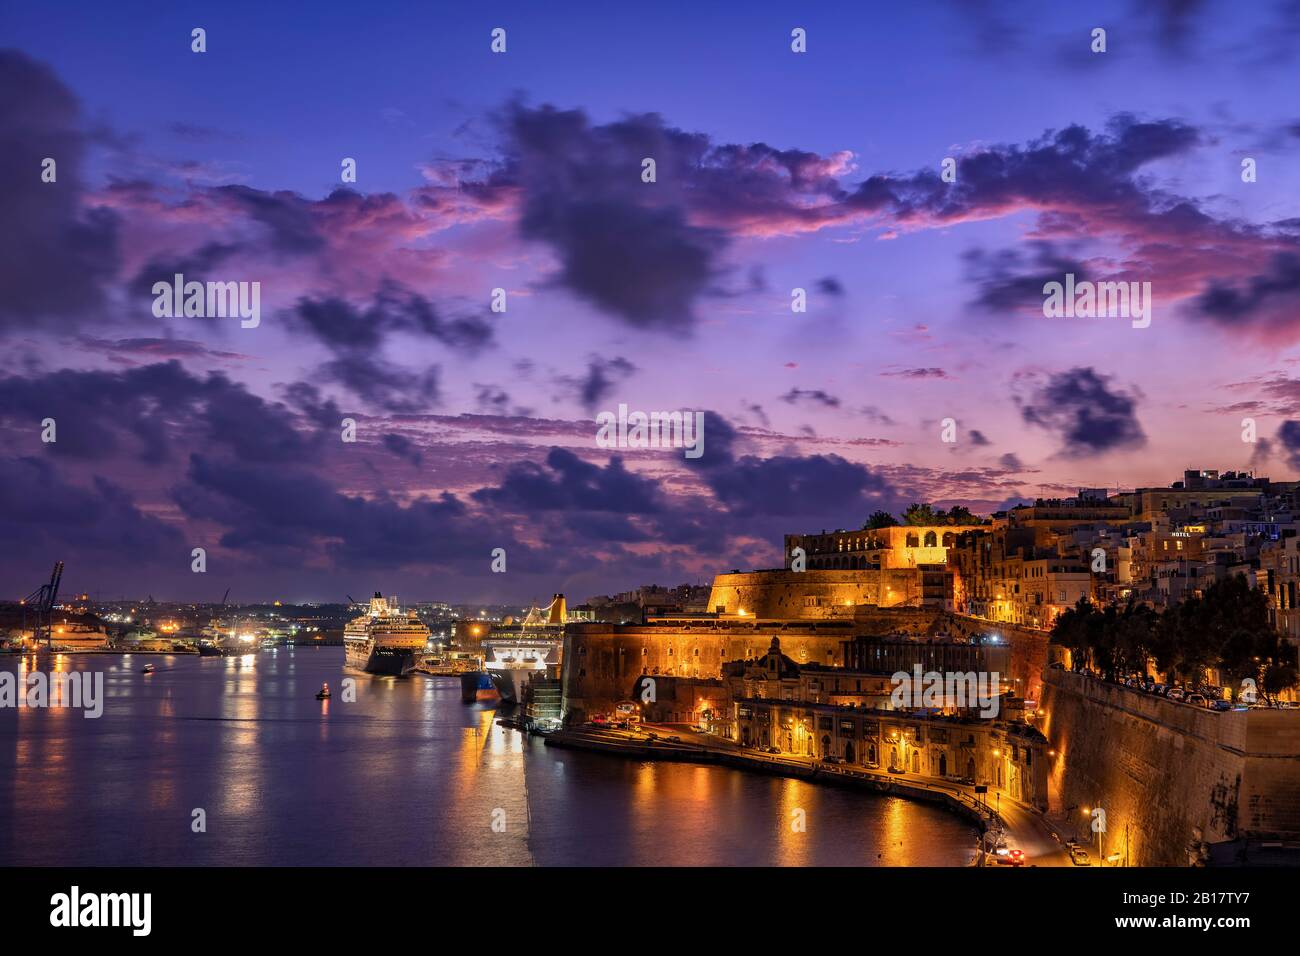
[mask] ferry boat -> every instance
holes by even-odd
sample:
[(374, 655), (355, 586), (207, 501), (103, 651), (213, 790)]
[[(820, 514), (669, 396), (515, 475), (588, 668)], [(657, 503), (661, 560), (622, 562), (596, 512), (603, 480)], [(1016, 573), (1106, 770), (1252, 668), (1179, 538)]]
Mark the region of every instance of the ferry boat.
[(540, 672), (542, 676), (557, 676), (561, 660), (564, 628), (568, 616), (564, 594), (555, 594), (547, 608), (532, 607), (522, 622), (515, 622), (508, 618), (481, 642), (484, 655), (485, 670), (504, 703), (517, 703), (521, 700), (523, 686), (532, 675)]
[(431, 632), (419, 619), (414, 611), (402, 613), (395, 599), (386, 599), (376, 591), (367, 611), (347, 624), (344, 630), (345, 666), (367, 673), (394, 676), (404, 676), (414, 669), (418, 655), (424, 651)]

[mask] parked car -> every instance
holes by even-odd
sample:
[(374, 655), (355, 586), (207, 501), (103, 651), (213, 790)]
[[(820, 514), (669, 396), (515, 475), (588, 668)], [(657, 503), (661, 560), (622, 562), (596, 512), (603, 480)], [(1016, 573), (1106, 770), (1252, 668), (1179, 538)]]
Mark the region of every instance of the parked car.
[(1184, 698), (1183, 702), (1187, 704), (1203, 707), (1207, 707), (1209, 703), (1206, 697), (1200, 693), (1193, 693), (1188, 695)]
[(1226, 700), (1220, 699), (1211, 702), (1211, 709), (1218, 711), (1229, 711), (1233, 709), (1233, 702)]
[(845, 762), (844, 758), (832, 755), (826, 755), (821, 759), (825, 763), (835, 765), (844, 764)]
[(1053, 662), (1049, 665), (1049, 669), (1055, 670), (1059, 670), (1064, 671), (1065, 667), (1063, 662), (1057, 661), (1058, 662)]
[(679, 736), (674, 735), (666, 738), (667, 742), (680, 744), (682, 741)]
[(1167, 696), (1169, 699), (1177, 701), (1182, 701), (1186, 695), (1183, 689), (1178, 687), (1173, 687), (1168, 691)]
[(766, 748), (766, 752), (770, 754), (780, 754), (781, 752), (780, 748), (773, 746), (769, 746), (771, 747)]
[(1068, 849), (1072, 863), (1077, 866), (1091, 866), (1090, 857), (1088, 851), (1081, 846), (1076, 845)]
[(1167, 684), (1156, 682), (1152, 688), (1152, 692), (1161, 696), (1165, 695), (1168, 689)]

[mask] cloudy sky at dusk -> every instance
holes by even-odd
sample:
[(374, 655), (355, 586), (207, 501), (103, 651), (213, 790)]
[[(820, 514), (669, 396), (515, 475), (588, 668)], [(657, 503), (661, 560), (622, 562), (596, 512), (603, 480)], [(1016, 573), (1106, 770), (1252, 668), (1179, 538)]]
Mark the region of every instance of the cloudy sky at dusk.
[[(413, 599), (524, 601), (706, 579), (720, 569), (779, 566), (782, 532), (859, 526), (870, 512), (924, 500), (986, 512), (1029, 497), (1167, 482), (1189, 467), (1242, 468), (1293, 480), (1300, 468), (1300, 384), (1293, 380), (1300, 326), (1300, 117), (1293, 90), (1300, 53), (1300, 4), (1173, 1), (1070, 5), (966, 3), (747, 5), (740, 16), (707, 4), (463, 5), (315, 5), (308, 15), (257, 4), (8, 6), (0, 15), (0, 342), (0, 578), (6, 598), (30, 592), (61, 557), (69, 588), (165, 598), (334, 599), (378, 589)], [(597, 447), (594, 416), (623, 402), (635, 409), (705, 411), (704, 454)], [(1150, 282), (1155, 304), (1149, 329), (1120, 318), (1043, 318), (1043, 284), (1072, 272), (1080, 279)], [(154, 318), (152, 286), (179, 271), (192, 280), (261, 282), (262, 324), (250, 330), (229, 318)], [(190, 548), (208, 549), (207, 575), (190, 573)], [(508, 574), (489, 573), (494, 547), (507, 549)], [(1241, 442), (1242, 417), (1257, 419), (1260, 442)], [(807, 29), (808, 53), (790, 51), (791, 28)], [(1107, 53), (1090, 53), (1092, 28), (1107, 29)], [(357, 183), (340, 183), (342, 158), (356, 158)], [(492, 28), (507, 29), (507, 53), (490, 52)], [(191, 28), (207, 30), (207, 53), (191, 53)], [(342, 418), (358, 421), (358, 442), (340, 441)], [(807, 289), (807, 313), (791, 312), (793, 288)], [(641, 182), (642, 158), (656, 158), (657, 182)], [(506, 313), (488, 309), (495, 287), (507, 289)], [(957, 420), (957, 442), (940, 441), (940, 421)], [(41, 182), (43, 158), (57, 159), (57, 182)], [(956, 183), (939, 178), (945, 156), (957, 160)], [(57, 442), (41, 442), (42, 419), (57, 421)], [(1244, 158), (1256, 160), (1257, 182), (1242, 182)]]

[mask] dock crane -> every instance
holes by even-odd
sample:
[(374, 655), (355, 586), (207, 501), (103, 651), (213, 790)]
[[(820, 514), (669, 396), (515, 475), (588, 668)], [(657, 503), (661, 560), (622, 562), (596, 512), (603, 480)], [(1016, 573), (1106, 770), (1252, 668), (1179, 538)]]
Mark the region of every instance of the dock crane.
[(21, 602), (24, 609), (24, 629), (26, 625), (26, 614), (29, 607), (34, 610), (33, 646), (39, 645), (43, 631), (47, 647), (50, 645), (52, 629), (51, 624), (52, 611), (55, 604), (64, 568), (64, 562), (58, 560), (54, 565), (49, 583), (41, 585)]

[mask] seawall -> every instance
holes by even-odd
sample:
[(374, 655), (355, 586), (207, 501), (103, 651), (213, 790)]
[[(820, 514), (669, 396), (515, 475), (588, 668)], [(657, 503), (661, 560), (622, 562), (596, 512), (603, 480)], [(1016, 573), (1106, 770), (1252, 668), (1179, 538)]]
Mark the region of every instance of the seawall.
[(1125, 854), (1131, 866), (1189, 865), (1205, 858), (1211, 845), (1236, 840), (1297, 839), (1300, 835), (1300, 711), (1263, 709), (1221, 712), (1179, 703), (1090, 677), (1049, 669), (1042, 674), (1041, 728), (1057, 754), (1049, 779), (1050, 811), (1088, 834), (1094, 807), (1105, 812), (1104, 852)]

